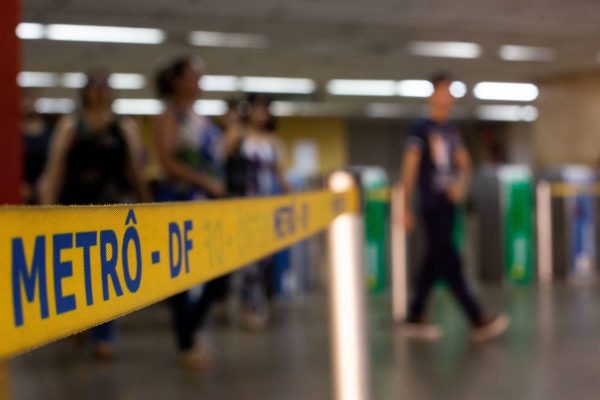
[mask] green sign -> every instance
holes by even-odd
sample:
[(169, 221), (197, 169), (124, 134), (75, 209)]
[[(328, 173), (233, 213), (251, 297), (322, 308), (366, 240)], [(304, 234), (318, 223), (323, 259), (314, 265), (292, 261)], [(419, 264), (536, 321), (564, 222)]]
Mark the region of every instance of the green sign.
[(362, 183), (364, 195), (364, 221), (366, 270), (367, 286), (372, 294), (381, 293), (388, 287), (389, 243), (389, 222), (390, 204), (389, 199), (390, 193), (386, 174), (381, 168), (364, 168), (362, 171)]
[(504, 238), (504, 265), (506, 276), (509, 282), (520, 284), (530, 283), (533, 278), (533, 253), (534, 249), (533, 236), (533, 191), (531, 173), (526, 167), (504, 167), (500, 174), (502, 189), (502, 207)]

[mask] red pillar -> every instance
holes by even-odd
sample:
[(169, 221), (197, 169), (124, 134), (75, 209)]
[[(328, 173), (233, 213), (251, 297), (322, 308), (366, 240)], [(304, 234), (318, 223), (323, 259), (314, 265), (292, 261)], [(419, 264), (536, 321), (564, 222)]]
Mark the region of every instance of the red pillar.
[[(0, 204), (16, 204), (21, 202), (21, 197), (19, 192), (22, 176), (22, 139), (19, 129), (20, 94), (16, 81), (20, 61), (19, 44), (15, 31), (19, 20), (20, 5), (19, 0), (0, 0), (0, 7)], [(9, 398), (8, 377), (8, 364), (0, 359), (0, 400), (5, 400)]]
[(19, 20), (20, 7), (19, 0), (0, 0), (0, 121), (0, 204), (16, 204), (22, 202), (19, 190), (22, 177), (22, 139), (19, 130), (19, 113), (20, 109), (19, 90), (16, 81), (20, 61), (19, 44), (15, 31)]

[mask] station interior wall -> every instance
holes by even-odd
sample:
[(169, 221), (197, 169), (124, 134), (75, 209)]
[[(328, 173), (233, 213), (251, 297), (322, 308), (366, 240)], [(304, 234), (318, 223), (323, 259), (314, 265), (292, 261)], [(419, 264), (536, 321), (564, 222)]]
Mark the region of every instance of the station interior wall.
[(562, 75), (548, 78), (539, 82), (540, 94), (537, 103), (539, 116), (533, 125), (532, 136), (534, 160), (537, 165), (548, 167), (563, 164), (577, 164), (600, 165), (600, 73), (594, 71), (582, 73)]

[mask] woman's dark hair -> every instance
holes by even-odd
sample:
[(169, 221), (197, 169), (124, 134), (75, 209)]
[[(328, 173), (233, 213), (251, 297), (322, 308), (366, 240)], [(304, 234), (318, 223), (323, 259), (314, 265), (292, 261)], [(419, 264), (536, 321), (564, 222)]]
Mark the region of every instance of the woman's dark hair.
[(247, 122), (252, 108), (259, 105), (264, 105), (268, 109), (273, 99), (269, 95), (254, 93), (249, 93), (245, 95), (244, 100), (240, 102), (239, 108), (244, 122)]
[(100, 86), (109, 85), (108, 81), (111, 74), (107, 71), (102, 69), (96, 69), (86, 73), (86, 80), (84, 85), (81, 89), (79, 93), (80, 104), (83, 108), (87, 108), (89, 104), (88, 94), (90, 89)]
[(267, 107), (269, 107), (273, 100), (272, 97), (269, 96), (265, 94), (255, 93), (248, 93), (245, 98), (245, 102), (251, 107), (259, 104), (264, 105)]
[(190, 56), (183, 56), (177, 58), (174, 60), (164, 68), (160, 70), (156, 76), (155, 83), (158, 96), (164, 99), (175, 95), (174, 80), (182, 76), (186, 69), (196, 60)]
[[(250, 115), (251, 109), (256, 106), (261, 105), (265, 106), (268, 111), (273, 99), (272, 97), (265, 94), (259, 93), (248, 93), (245, 97), (244, 101), (242, 101), (239, 108), (242, 110), (242, 119), (244, 123), (248, 123)], [(265, 128), (269, 131), (274, 130), (274, 121), (273, 116), (269, 113), (270, 117), (267, 123)]]

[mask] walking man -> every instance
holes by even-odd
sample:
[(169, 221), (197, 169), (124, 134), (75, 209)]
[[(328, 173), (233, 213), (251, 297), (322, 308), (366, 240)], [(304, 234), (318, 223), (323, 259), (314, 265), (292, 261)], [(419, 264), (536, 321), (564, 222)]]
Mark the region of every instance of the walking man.
[(409, 232), (416, 222), (412, 207), (412, 195), (416, 190), (418, 197), (419, 222), (423, 224), (426, 240), (425, 255), (417, 275), (415, 290), (409, 306), (408, 317), (403, 331), (406, 336), (434, 340), (442, 337), (442, 331), (437, 325), (427, 324), (425, 320), (426, 302), (437, 279), (443, 279), (467, 316), (472, 326), (471, 338), (475, 341), (482, 341), (502, 334), (509, 327), (510, 320), (504, 313), (491, 318), (485, 316), (479, 303), (474, 297), (464, 276), (461, 257), (453, 242), (453, 230), (457, 206), (464, 201), (467, 194), (471, 170), (470, 158), (457, 129), (457, 125), (449, 119), (451, 110), (455, 100), (450, 89), (453, 80), (447, 73), (440, 73), (430, 79), (435, 90), (429, 99), (429, 113), (427, 117), (419, 119), (412, 126), (407, 139), (402, 171), (402, 182), (405, 188), (406, 198), (406, 206), (403, 223)]

